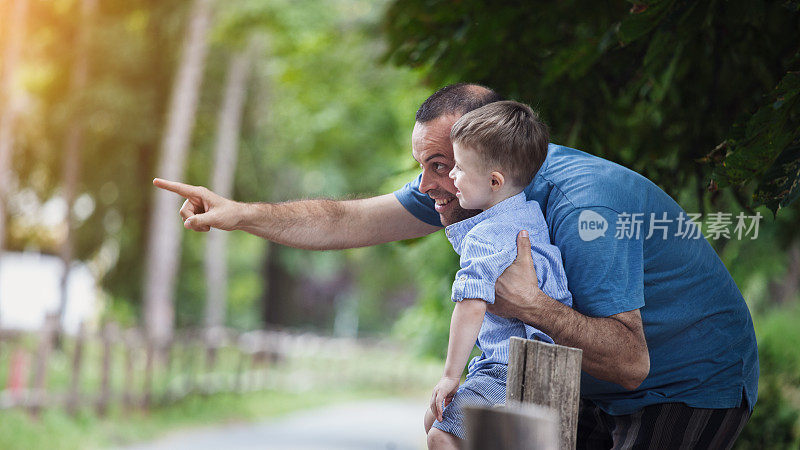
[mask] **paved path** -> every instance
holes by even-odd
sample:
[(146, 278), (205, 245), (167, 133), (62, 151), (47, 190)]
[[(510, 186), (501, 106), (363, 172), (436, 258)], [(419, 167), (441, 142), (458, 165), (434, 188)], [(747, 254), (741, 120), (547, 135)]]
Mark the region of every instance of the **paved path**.
[(424, 402), (409, 400), (389, 400), (363, 401), (332, 406), (297, 413), (257, 423), (237, 424), (175, 432), (153, 442), (126, 447), (125, 450), (172, 450), (265, 449), (310, 450), (371, 449), (416, 450), (425, 448), (425, 439), (422, 421), (425, 406)]

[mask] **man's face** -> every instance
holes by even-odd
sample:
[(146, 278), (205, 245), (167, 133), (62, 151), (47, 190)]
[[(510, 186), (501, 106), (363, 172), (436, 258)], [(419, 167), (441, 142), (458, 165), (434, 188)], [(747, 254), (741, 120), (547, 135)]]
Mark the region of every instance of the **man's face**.
[(435, 210), (439, 213), (442, 224), (446, 226), (473, 216), (481, 211), (477, 210), (466, 210), (460, 207), (455, 195), (456, 190), (454, 183), (449, 174), (454, 165), (453, 148), (449, 137), (452, 126), (460, 116), (442, 116), (427, 123), (416, 123), (412, 135), (412, 154), (415, 160), (420, 163), (422, 174), (419, 190), (435, 201)]

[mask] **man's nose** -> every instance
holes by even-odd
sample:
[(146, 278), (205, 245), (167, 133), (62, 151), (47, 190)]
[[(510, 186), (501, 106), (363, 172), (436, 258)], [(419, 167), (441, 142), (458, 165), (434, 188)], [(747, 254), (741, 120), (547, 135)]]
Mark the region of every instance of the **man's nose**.
[(434, 180), (434, 177), (427, 170), (423, 170), (419, 188), (420, 192), (425, 193), (428, 191), (437, 187), (437, 185)]

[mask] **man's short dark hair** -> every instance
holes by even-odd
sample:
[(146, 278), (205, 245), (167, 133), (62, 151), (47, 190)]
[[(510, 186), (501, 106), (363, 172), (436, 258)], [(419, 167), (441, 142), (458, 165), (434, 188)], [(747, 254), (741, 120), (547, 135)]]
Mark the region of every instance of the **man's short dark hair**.
[(450, 136), (452, 143), (465, 146), (478, 153), (485, 164), (496, 167), (504, 171), (515, 186), (525, 186), (529, 184), (547, 156), (549, 133), (547, 126), (539, 118), (538, 114), (527, 105), (513, 101), (500, 101), (485, 106), (465, 114), (453, 125)]
[(503, 100), (503, 97), (491, 89), (477, 84), (458, 83), (443, 87), (426, 99), (419, 108), (415, 117), (416, 121), (420, 123), (426, 123), (445, 115), (461, 115), (486, 105), (490, 103)]

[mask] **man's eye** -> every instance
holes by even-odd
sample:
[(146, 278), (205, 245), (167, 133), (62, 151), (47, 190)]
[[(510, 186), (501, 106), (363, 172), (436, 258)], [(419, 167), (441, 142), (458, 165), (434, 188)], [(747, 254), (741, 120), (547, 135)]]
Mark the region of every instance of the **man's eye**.
[(434, 163), (434, 170), (438, 171), (442, 170), (445, 167), (444, 164), (440, 163)]

